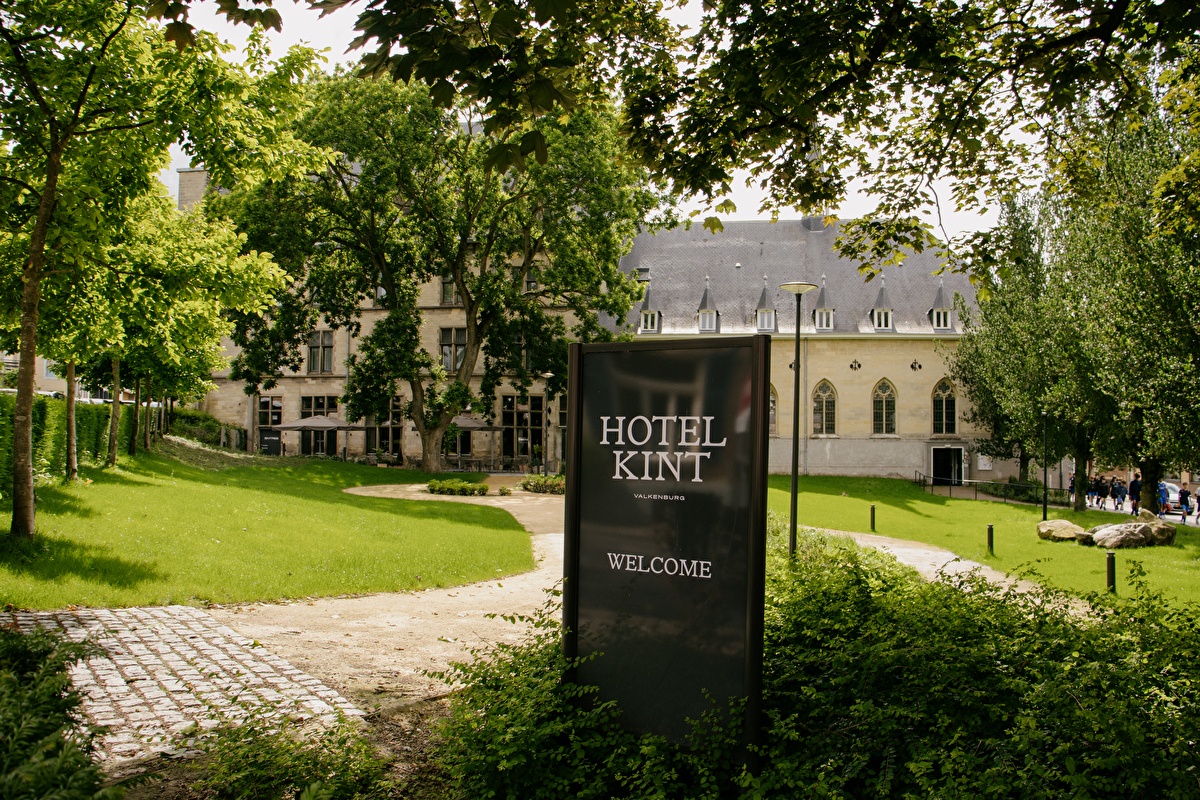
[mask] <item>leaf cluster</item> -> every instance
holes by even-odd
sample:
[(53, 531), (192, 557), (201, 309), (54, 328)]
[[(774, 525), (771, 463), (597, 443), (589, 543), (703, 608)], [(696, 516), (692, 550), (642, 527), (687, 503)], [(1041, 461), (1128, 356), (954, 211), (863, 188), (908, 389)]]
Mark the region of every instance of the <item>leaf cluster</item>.
[(0, 796), (17, 800), (52, 797), (68, 800), (114, 800), (124, 795), (119, 787), (103, 787), (105, 780), (100, 767), (94, 762), (90, 734), (81, 729), (80, 698), (72, 689), (69, 668), (75, 663), (95, 654), (91, 645), (66, 641), (45, 632), (25, 634), (0, 626)]

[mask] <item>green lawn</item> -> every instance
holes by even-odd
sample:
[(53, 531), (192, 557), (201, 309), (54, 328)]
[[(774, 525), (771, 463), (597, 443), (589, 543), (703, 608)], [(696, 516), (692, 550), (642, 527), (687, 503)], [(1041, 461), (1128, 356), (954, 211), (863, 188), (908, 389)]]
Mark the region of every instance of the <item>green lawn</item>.
[(523, 572), (534, 567), (529, 535), (506, 511), (459, 503), (381, 499), (344, 494), (340, 489), (357, 485), (426, 482), (428, 474), (329, 461), (261, 458), (239, 464), (228, 458), (166, 445), (187, 462), (158, 453), (125, 460), (117, 471), (83, 470), (92, 483), (74, 486), (44, 485), (38, 488), (38, 536), (32, 546), (15, 547), (0, 538), (0, 608), (9, 603), (22, 608), (220, 603), (401, 590), (461, 584)]
[[(869, 505), (876, 504), (876, 534), (938, 545), (959, 555), (1011, 573), (1028, 566), (1036, 569), (1044, 582), (1079, 594), (1104, 591), (1106, 584), (1105, 550), (1072, 544), (1043, 541), (1036, 537), (1036, 525), (1041, 519), (1041, 507), (933, 496), (904, 480), (813, 476), (800, 478), (799, 524), (856, 532), (870, 532)], [(1200, 529), (1180, 527), (1175, 546), (1118, 551), (1118, 592), (1127, 592), (1130, 560), (1142, 562), (1150, 587), (1176, 602), (1200, 602)], [(1089, 511), (1078, 514), (1051, 506), (1050, 517), (1068, 519), (1087, 528), (1104, 523), (1126, 521), (1129, 516), (1109, 512)], [(768, 507), (787, 518), (789, 507), (790, 476), (771, 476)], [(995, 525), (995, 557), (986, 554), (986, 525)]]

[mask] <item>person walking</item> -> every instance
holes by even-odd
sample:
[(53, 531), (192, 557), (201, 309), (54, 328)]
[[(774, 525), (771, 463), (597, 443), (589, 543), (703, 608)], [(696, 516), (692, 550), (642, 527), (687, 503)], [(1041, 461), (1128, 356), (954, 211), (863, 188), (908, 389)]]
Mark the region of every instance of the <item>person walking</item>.
[(1140, 477), (1140, 473), (1135, 473), (1133, 480), (1129, 482), (1128, 492), (1131, 503), (1131, 514), (1135, 516), (1139, 514), (1140, 495), (1142, 486), (1142, 482)]
[(1188, 514), (1191, 512), (1191, 494), (1188, 483), (1184, 482), (1179, 492), (1179, 500), (1181, 512), (1181, 523), (1186, 523)]
[(1163, 518), (1166, 514), (1166, 510), (1169, 494), (1166, 486), (1165, 481), (1160, 481), (1158, 485), (1158, 509), (1159, 507), (1158, 514), (1159, 518)]

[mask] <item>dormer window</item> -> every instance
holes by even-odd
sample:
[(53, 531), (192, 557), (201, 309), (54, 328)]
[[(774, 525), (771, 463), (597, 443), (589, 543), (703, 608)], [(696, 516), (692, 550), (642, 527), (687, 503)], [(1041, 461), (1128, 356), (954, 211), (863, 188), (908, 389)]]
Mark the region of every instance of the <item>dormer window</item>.
[(885, 308), (877, 308), (872, 310), (872, 317), (873, 325), (876, 330), (890, 330), (892, 326), (892, 310)]
[(758, 332), (763, 333), (775, 332), (776, 327), (776, 314), (771, 294), (768, 288), (768, 276), (764, 274), (762, 291), (755, 311), (756, 328)]
[(946, 330), (951, 327), (950, 320), (950, 309), (933, 309), (933, 327), (938, 330)]
[(718, 322), (719, 318), (717, 309), (710, 296), (709, 277), (705, 276), (705, 289), (697, 309), (698, 330), (702, 333), (714, 333), (718, 331)]
[(929, 318), (935, 331), (947, 331), (952, 329), (951, 303), (947, 302), (943, 283), (939, 279), (939, 286), (936, 292), (933, 305), (929, 312)]
[(820, 308), (815, 311), (814, 319), (816, 329), (820, 331), (828, 331), (833, 329), (833, 309)]
[(659, 331), (659, 312), (654, 310), (643, 310), (641, 313), (641, 332), (646, 333), (655, 333)]

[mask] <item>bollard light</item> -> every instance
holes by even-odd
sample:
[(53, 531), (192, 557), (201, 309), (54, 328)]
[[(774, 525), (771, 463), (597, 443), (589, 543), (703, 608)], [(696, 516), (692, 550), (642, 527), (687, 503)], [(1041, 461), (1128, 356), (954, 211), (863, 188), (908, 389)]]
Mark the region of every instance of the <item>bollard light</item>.
[(989, 556), (994, 556), (994, 526), (990, 523), (987, 527), (987, 552)]

